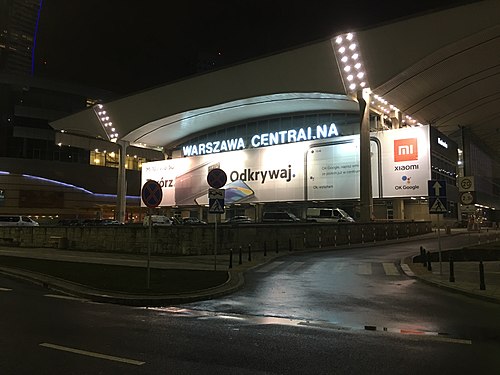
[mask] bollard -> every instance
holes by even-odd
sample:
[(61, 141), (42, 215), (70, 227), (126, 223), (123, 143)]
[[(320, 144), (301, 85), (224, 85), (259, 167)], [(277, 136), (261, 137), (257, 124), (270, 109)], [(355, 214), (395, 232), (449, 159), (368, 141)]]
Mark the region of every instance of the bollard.
[(292, 249), (292, 241), (290, 237), (289, 239), (289, 250), (291, 253)]
[(250, 262), (252, 261), (251, 254), (251, 244), (248, 244), (248, 261)]
[(427, 251), (427, 269), (428, 271), (432, 271), (431, 256), (431, 255), (430, 251)]
[(337, 244), (337, 231), (335, 228), (334, 233), (334, 245), (336, 248)]
[(231, 248), (229, 252), (229, 269), (233, 268), (232, 267), (233, 259), (233, 249)]
[(303, 249), (306, 249), (306, 233), (304, 230), (303, 235)]
[(485, 283), (484, 270), (484, 266), (482, 260), (481, 260), (479, 264), (480, 282), (480, 290), (486, 290)]
[(364, 243), (364, 227), (362, 227), (361, 230), (361, 243)]
[(279, 253), (278, 242), (278, 240), (276, 240), (275, 245), (275, 249), (276, 253)]
[(268, 243), (264, 242), (264, 256), (267, 256), (267, 244)]
[(239, 265), (243, 264), (242, 263), (242, 246), (239, 246)]
[(318, 235), (319, 248), (323, 247), (322, 246), (322, 243), (321, 230), (319, 230)]
[(449, 259), (449, 271), (450, 269), (449, 276), (449, 281), (451, 282), (455, 282), (454, 269), (453, 257), (450, 254)]
[(376, 243), (376, 229), (377, 228), (373, 227), (373, 242)]

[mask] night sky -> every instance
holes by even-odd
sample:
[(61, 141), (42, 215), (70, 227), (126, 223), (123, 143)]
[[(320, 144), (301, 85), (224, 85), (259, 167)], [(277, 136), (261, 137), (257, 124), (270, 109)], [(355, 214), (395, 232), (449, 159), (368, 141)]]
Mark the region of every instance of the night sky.
[(461, 0), (438, 1), (434, 0), (402, 1), (394, 8), (394, 2), (319, 0), (296, 1), (224, 0), (191, 1), (187, 0), (177, 3), (173, 1), (87, 0), (44, 0), (38, 32), (36, 55), (35, 75), (113, 91), (120, 95), (156, 86), (211, 69), (221, 67), (335, 35), (342, 32), (369, 27), (452, 4), (462, 4)]

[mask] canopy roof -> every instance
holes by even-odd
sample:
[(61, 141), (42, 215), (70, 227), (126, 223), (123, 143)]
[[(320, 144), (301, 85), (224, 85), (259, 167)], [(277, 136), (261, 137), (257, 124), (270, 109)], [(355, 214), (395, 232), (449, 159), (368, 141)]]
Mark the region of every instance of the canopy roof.
[[(356, 33), (364, 64), (369, 85), (372, 91), (421, 123), (432, 125), (448, 136), (463, 127), (469, 128), (500, 158), (500, 23), (500, 1), (487, 0), (407, 19)], [(335, 43), (333, 38), (295, 49), (158, 87), (103, 104), (118, 139), (149, 148), (172, 148), (190, 136), (221, 125), (274, 114), (330, 110), (357, 111), (357, 104), (346, 90), (335, 55)], [(92, 108), (50, 123), (55, 129), (92, 138), (108, 139), (109, 132)]]

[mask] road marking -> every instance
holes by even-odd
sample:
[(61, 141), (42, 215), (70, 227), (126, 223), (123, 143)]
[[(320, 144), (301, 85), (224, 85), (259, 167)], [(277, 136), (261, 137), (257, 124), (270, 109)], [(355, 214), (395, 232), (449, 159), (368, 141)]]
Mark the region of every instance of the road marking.
[(395, 265), (394, 263), (382, 263), (384, 270), (385, 274), (389, 276), (398, 276), (400, 275), (399, 271)]
[(54, 298), (60, 299), (71, 300), (77, 301), (86, 302), (89, 301), (86, 299), (75, 297), (64, 295), (57, 295), (51, 294), (47, 294), (43, 296), (45, 297)]
[(4, 288), (0, 287), (0, 291), (12, 291), (12, 289), (6, 288)]
[(285, 272), (293, 272), (297, 270), (299, 268), (305, 264), (305, 262), (294, 262), (285, 269)]
[(414, 272), (413, 272), (407, 264), (401, 264), (401, 267), (407, 276), (415, 276)]
[(332, 272), (334, 273), (342, 271), (346, 266), (346, 262), (338, 262), (340, 263), (336, 263), (334, 267), (332, 267)]
[(276, 261), (262, 267), (255, 272), (263, 273), (268, 272), (273, 269), (283, 264), (285, 262), (281, 261)]
[(47, 343), (40, 343), (39, 346), (72, 353), (77, 354), (98, 358), (103, 359), (135, 365), (139, 366), (145, 364), (145, 362), (141, 361), (108, 355), (94, 352), (87, 351), (58, 345)]
[(371, 275), (372, 273), (372, 267), (371, 263), (363, 263), (358, 265), (358, 274), (365, 275)]

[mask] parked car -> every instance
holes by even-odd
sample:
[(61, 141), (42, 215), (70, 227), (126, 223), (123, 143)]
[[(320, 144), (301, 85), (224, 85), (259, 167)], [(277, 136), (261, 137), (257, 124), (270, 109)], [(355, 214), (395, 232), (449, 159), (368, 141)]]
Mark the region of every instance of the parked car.
[(0, 218), (0, 226), (39, 226), (39, 223), (33, 220), (27, 216), (17, 215), (1, 215)]
[(169, 226), (173, 225), (173, 222), (169, 217), (161, 215), (153, 215), (149, 216), (145, 216), (143, 223), (144, 226), (149, 226), (149, 225), (151, 219), (151, 225), (154, 226)]
[(247, 223), (253, 223), (254, 221), (254, 220), (247, 216), (239, 215), (241, 216), (236, 216), (229, 218), (224, 221), (226, 223), (232, 224)]
[(186, 217), (188, 218), (183, 218), (183, 224), (188, 225), (204, 225), (208, 224), (206, 222), (199, 219), (195, 217)]
[(307, 221), (314, 222), (354, 222), (354, 220), (347, 212), (342, 209), (338, 208), (307, 208), (306, 215)]
[(283, 211), (281, 212), (264, 212), (262, 219), (262, 222), (300, 222), (301, 220), (293, 214), (289, 212)]
[(115, 226), (124, 225), (120, 221), (112, 219), (102, 219), (99, 225), (106, 226)]

